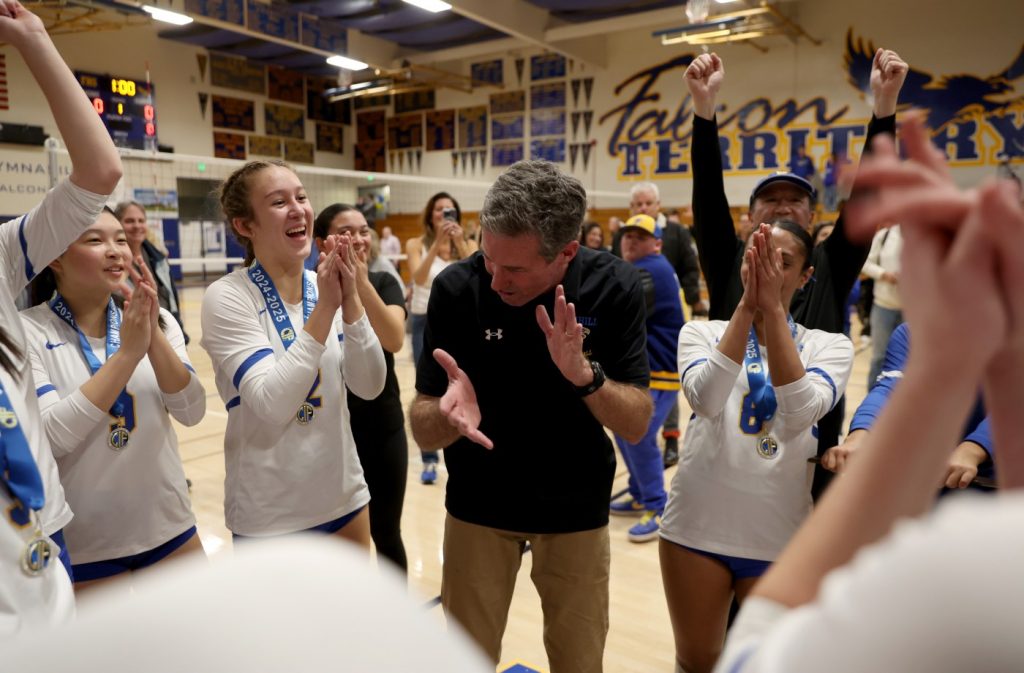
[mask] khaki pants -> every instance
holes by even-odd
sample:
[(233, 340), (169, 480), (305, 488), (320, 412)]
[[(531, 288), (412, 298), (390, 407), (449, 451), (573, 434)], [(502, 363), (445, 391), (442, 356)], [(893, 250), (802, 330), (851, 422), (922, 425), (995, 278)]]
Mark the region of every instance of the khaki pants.
[(455, 618), (495, 664), (499, 663), (503, 635), (524, 545), (528, 542), (532, 549), (533, 563), (531, 577), (540, 597), (544, 616), (544, 641), (552, 673), (600, 672), (608, 626), (610, 549), (607, 526), (588, 531), (559, 534), (526, 534), (495, 529), (463, 522), (448, 515), (445, 522), (444, 553), (441, 598), (446, 614)]

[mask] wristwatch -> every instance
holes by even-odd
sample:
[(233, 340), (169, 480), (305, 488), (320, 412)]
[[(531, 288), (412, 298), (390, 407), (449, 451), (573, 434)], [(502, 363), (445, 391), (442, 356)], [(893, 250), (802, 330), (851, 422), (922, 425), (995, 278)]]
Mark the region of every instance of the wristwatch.
[(584, 386), (575, 386), (576, 393), (581, 397), (585, 397), (597, 391), (606, 382), (606, 377), (602, 367), (597, 361), (591, 360), (589, 361), (593, 374), (593, 378), (592, 382)]

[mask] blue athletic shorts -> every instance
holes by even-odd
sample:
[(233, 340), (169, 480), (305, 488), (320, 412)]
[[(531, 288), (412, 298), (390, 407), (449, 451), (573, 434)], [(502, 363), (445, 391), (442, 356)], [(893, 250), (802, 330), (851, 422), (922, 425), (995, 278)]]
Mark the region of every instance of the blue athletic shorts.
[(735, 579), (742, 579), (762, 576), (771, 565), (771, 561), (756, 560), (719, 554), (673, 543), (687, 550), (719, 562), (725, 566)]
[(109, 577), (125, 572), (138, 570), (152, 565), (164, 559), (191, 539), (197, 533), (196, 526), (192, 527), (169, 541), (153, 549), (133, 555), (114, 559), (73, 565), (73, 582), (81, 582)]
[[(321, 532), (327, 534), (332, 534), (343, 528), (361, 513), (365, 507), (365, 505), (339, 518), (298, 532), (302, 533), (307, 532)], [(236, 534), (232, 533), (233, 539), (256, 539), (255, 537)]]

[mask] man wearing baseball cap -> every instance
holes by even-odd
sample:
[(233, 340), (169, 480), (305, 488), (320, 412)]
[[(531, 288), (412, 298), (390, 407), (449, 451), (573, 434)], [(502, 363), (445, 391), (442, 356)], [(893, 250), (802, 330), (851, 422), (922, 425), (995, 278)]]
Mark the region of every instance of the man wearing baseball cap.
[(653, 217), (637, 213), (622, 226), (621, 250), (623, 259), (632, 264), (640, 271), (647, 309), (646, 314), (647, 351), (651, 374), (649, 391), (652, 399), (654, 412), (644, 436), (634, 444), (616, 434), (615, 439), (629, 471), (629, 499), (612, 501), (609, 512), (614, 515), (641, 516), (640, 521), (629, 530), (628, 539), (636, 543), (657, 539), (662, 515), (667, 498), (664, 486), (664, 468), (657, 440), (658, 433), (671, 409), (675, 408), (680, 388), (677, 359), (678, 335), (684, 323), (680, 283), (671, 264), (661, 253), (663, 229)]
[[(708, 286), (711, 320), (728, 320), (744, 294), (739, 271), (745, 245), (736, 235), (725, 190), (716, 116), (716, 97), (724, 78), (724, 66), (720, 57), (713, 53), (700, 55), (691, 62), (684, 75), (694, 107), (692, 143), (694, 234), (701, 266)], [(842, 333), (845, 302), (868, 254), (869, 246), (853, 244), (845, 237), (843, 219), (841, 214), (832, 235), (812, 251), (810, 263), (815, 269), (814, 277), (794, 298), (790, 308), (793, 320), (807, 328)], [(792, 173), (776, 173), (759, 181), (750, 196), (750, 218), (754, 226), (786, 218), (808, 229), (814, 221), (817, 193), (808, 181)], [(867, 129), (865, 152), (870, 151), (873, 138), (880, 133), (895, 134), (895, 117), (898, 95), (908, 70), (907, 64), (893, 51), (878, 49), (873, 60), (870, 80), (874, 101), (873, 115)], [(834, 409), (819, 422), (819, 454), (837, 444), (841, 428), (844, 401), (840, 400)]]

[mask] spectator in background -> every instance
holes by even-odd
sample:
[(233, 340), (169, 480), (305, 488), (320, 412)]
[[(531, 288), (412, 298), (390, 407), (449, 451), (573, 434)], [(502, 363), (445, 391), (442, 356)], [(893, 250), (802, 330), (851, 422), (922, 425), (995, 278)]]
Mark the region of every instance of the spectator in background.
[(816, 175), (816, 170), (812, 159), (807, 155), (805, 146), (802, 145), (796, 148), (796, 153), (791, 160), (790, 167), (790, 172), (800, 177), (812, 184)]
[(181, 328), (186, 345), (191, 340), (184, 328), (177, 289), (173, 281), (166, 253), (158, 248), (147, 237), (149, 231), (145, 209), (141, 204), (135, 201), (124, 201), (117, 205), (114, 212), (124, 230), (133, 258), (142, 257), (156, 282), (160, 307), (171, 313)]
[(583, 226), (580, 237), (580, 244), (591, 249), (604, 251), (608, 249), (604, 245), (604, 234), (600, 224), (594, 221), (586, 221)]
[[(423, 216), (423, 236), (407, 240), (406, 245), (412, 284), (411, 319), (413, 359), (417, 366), (422, 353), (424, 334), (427, 322), (427, 310), (433, 281), (440, 272), (454, 262), (466, 258), (478, 249), (477, 244), (467, 240), (461, 224), (461, 209), (452, 196), (445, 192), (438, 192), (427, 201)], [(422, 451), (423, 461), (421, 482), (428, 485), (435, 483), (439, 456), (437, 450)]]
[[(677, 212), (675, 218), (668, 218), (660, 211), (661, 205), (658, 187), (652, 183), (640, 183), (632, 186), (630, 209), (632, 215), (643, 214), (655, 219), (662, 233), (661, 253), (673, 268), (683, 292), (686, 303), (690, 305), (693, 313), (697, 315), (707, 315), (707, 307), (701, 299), (700, 288), (700, 271), (691, 232), (680, 224)], [(670, 466), (678, 463), (678, 441), (680, 436), (678, 403), (668, 413), (662, 435), (665, 443), (664, 466)]]
[(677, 357), (679, 333), (684, 323), (679, 282), (673, 269), (661, 252), (663, 231), (652, 217), (643, 214), (631, 217), (623, 227), (623, 259), (632, 264), (640, 271), (646, 306), (647, 355), (651, 371), (650, 394), (654, 411), (646, 433), (635, 443), (616, 434), (615, 439), (629, 471), (629, 499), (611, 502), (610, 514), (640, 516), (639, 522), (628, 530), (628, 539), (633, 542), (653, 541), (657, 538), (667, 497), (664, 485), (663, 459), (657, 444), (658, 432), (671, 410), (676, 410), (680, 386)]
[(401, 254), (401, 241), (393, 233), (390, 226), (383, 226), (379, 236), (380, 248), (381, 255), (389, 261), (394, 267), (396, 271), (400, 271), (400, 261), (398, 258)]
[(614, 255), (621, 258), (621, 248), (620, 244), (621, 240), (621, 235), (622, 220), (616, 216), (611, 216), (608, 221), (608, 229), (611, 240), (609, 251)]
[(836, 212), (838, 205), (838, 177), (843, 165), (849, 161), (841, 154), (833, 151), (831, 155), (826, 162), (823, 181), (823, 193), (824, 205), (826, 212)]
[(867, 260), (862, 270), (863, 274), (874, 280), (874, 299), (871, 311), (872, 339), (872, 355), (867, 384), (868, 391), (872, 388), (881, 372), (889, 340), (895, 328), (903, 322), (902, 305), (899, 288), (900, 258), (903, 245), (901, 230), (898, 224), (878, 231), (873, 239)]

